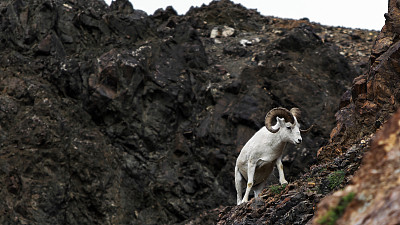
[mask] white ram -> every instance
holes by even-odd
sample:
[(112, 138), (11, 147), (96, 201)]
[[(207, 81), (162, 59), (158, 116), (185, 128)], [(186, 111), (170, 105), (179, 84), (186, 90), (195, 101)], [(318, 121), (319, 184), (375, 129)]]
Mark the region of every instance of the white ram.
[[(306, 130), (301, 130), (298, 121), (300, 114), (300, 110), (297, 108), (292, 108), (290, 111), (284, 108), (278, 107), (280, 108), (275, 108), (268, 112), (265, 118), (265, 125), (257, 132), (253, 136), (245, 145), (242, 149), (237, 159), (235, 169), (235, 185), (237, 193), (237, 205), (248, 201), (250, 190), (253, 189), (256, 199), (264, 187), (267, 179), (273, 170), (274, 165), (277, 166), (279, 173), (279, 179), (281, 184), (285, 184), (287, 182), (284, 176), (283, 166), (281, 160), (283, 151), (287, 143), (300, 144), (302, 141), (301, 133), (308, 132), (312, 127), (312, 126)], [(245, 195), (242, 200), (242, 194), (245, 187), (246, 187)], [(272, 126), (273, 120), (276, 120), (276, 124)]]

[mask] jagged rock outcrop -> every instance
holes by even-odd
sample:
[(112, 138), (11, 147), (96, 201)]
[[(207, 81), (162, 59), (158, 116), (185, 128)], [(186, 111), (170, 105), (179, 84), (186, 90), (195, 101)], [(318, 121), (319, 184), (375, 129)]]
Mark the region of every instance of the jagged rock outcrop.
[[(322, 197), (316, 193), (312, 200), (307, 194), (293, 195), (293, 187), (308, 184), (302, 177), (321, 175), (314, 183), (320, 182), (321, 193), (325, 194), (336, 188), (330, 188), (326, 176), (338, 167), (356, 169), (363, 143), (354, 146), (350, 161), (343, 157), (334, 165), (309, 168), (316, 160), (316, 151), (325, 144), (334, 125), (334, 115), (339, 107), (341, 95), (349, 88), (354, 77), (366, 70), (365, 60), (376, 32), (327, 27), (304, 20), (297, 21), (261, 16), (257, 12), (225, 0), (192, 9), (184, 16), (178, 16), (173, 7), (157, 10), (152, 16), (133, 8), (128, 0), (116, 0), (109, 7), (102, 1), (7, 0), (0, 3), (0, 45), (3, 50), (0, 54), (0, 183), (4, 184), (0, 191), (0, 224), (138, 224), (215, 223), (221, 206), (234, 205), (235, 201), (233, 170), (236, 157), (241, 148), (252, 134), (261, 127), (266, 112), (274, 106), (299, 107), (303, 112), (302, 125), (317, 125), (301, 146), (288, 148), (283, 161), (288, 179), (296, 184), (288, 186), (280, 197), (294, 199), (280, 211), (271, 214), (276, 221), (283, 219), (278, 216), (292, 209), (294, 202), (307, 200), (297, 212), (306, 222), (312, 213), (309, 209)], [(230, 27), (230, 35), (209, 38), (214, 27)]]

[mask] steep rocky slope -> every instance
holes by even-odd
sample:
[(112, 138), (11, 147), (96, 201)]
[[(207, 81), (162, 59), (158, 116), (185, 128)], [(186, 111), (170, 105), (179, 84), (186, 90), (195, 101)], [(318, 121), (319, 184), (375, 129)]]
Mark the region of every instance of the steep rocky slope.
[[(225, 0), (192, 9), (184, 16), (177, 15), (173, 8), (161, 9), (149, 16), (133, 7), (127, 0), (117, 0), (109, 7), (102, 1), (50, 0), (9, 0), (0, 2), (0, 47), (0, 138), (1, 142), (0, 159), (0, 215), (0, 224), (139, 224), (216, 223), (220, 209), (224, 211), (220, 223), (239, 219), (231, 214), (245, 214), (245, 223), (269, 217), (271, 221), (298, 221), (295, 214), (305, 222), (311, 218), (314, 206), (319, 199), (337, 187), (332, 187), (328, 178), (331, 171), (346, 170), (343, 185), (357, 168), (362, 154), (369, 143), (369, 138), (364, 138), (332, 164), (317, 164), (317, 151), (322, 147), (319, 158), (328, 160), (336, 135), (328, 142), (338, 108), (354, 104), (355, 88), (342, 97), (355, 77), (367, 72), (370, 48), (378, 33), (372, 31), (327, 27), (304, 20), (288, 20), (261, 16), (257, 12)], [(288, 147), (283, 162), (290, 185), (277, 194), (265, 190), (265, 198), (269, 205), (252, 212), (251, 204), (232, 208), (235, 202), (233, 179), (234, 162), (242, 146), (261, 125), (266, 112), (275, 106), (298, 107), (303, 111), (302, 125), (316, 124), (315, 129), (305, 138), (302, 145)], [(270, 183), (276, 183), (276, 178), (272, 175)], [(336, 128), (340, 134), (345, 129)], [(295, 192), (303, 187), (304, 192)], [(377, 56), (383, 52), (372, 52)]]

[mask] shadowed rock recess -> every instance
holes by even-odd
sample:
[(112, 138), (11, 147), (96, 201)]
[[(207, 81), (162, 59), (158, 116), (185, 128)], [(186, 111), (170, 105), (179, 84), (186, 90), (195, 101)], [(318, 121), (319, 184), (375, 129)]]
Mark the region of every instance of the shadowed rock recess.
[[(372, 134), (387, 120), (397, 107), (400, 95), (398, 89), (398, 7), (386, 14), (386, 24), (382, 32), (323, 26), (306, 20), (289, 20), (262, 16), (257, 12), (227, 0), (215, 1), (197, 8), (191, 8), (186, 15), (178, 15), (172, 7), (157, 10), (151, 16), (136, 8), (127, 0), (116, 0), (109, 6), (100, 0), (2, 0), (0, 4), (0, 165), (0, 224), (255, 224), (304, 224), (312, 220), (317, 203), (326, 195), (345, 186), (358, 168), (364, 152), (368, 151)], [(273, 186), (264, 190), (261, 201), (235, 206), (234, 165), (239, 152), (248, 139), (262, 126), (266, 111), (279, 106), (288, 108), (297, 107), (302, 111), (301, 125), (306, 128), (315, 123), (315, 128), (305, 136), (301, 145), (287, 147), (282, 160), (289, 185), (285, 187)], [(278, 183), (276, 170), (270, 179), (271, 186)], [(390, 1), (390, 7), (396, 7), (396, 1)]]

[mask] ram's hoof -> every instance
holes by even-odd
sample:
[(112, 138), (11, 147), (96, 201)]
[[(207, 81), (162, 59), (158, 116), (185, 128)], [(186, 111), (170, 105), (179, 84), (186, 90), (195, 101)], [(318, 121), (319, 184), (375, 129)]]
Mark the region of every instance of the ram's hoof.
[(283, 185), (287, 185), (288, 183), (285, 179), (284, 181), (280, 181), (280, 184)]

